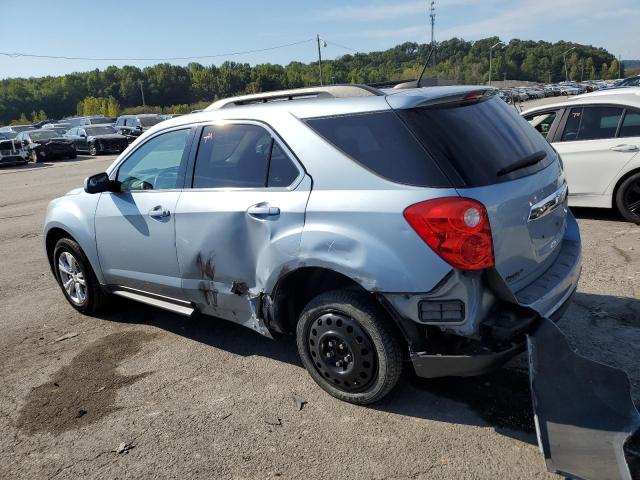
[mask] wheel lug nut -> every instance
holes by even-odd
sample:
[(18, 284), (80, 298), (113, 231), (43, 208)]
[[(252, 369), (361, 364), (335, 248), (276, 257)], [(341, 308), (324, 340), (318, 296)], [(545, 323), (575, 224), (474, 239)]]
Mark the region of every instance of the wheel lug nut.
[(328, 358), (332, 357), (332, 353), (330, 352), (328, 352), (325, 354)]
[(329, 341), (327, 344), (328, 347), (331, 348), (335, 345), (334, 344), (333, 341)]
[(344, 361), (340, 360), (335, 363), (336, 367), (342, 367), (344, 363), (342, 362)]

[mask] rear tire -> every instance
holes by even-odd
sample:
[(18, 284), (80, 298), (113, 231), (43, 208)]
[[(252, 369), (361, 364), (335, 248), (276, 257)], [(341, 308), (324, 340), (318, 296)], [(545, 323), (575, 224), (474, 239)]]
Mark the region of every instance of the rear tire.
[(88, 260), (81, 248), (76, 242), (68, 238), (62, 238), (55, 244), (53, 256), (53, 264), (56, 278), (66, 299), (75, 309), (84, 314), (91, 315), (96, 313), (105, 307), (108, 296), (102, 289)]
[(625, 179), (616, 191), (615, 202), (616, 206), (621, 214), (626, 220), (640, 225), (640, 172), (638, 172)]
[(297, 324), (296, 339), (299, 354), (303, 364), (315, 382), (329, 394), (343, 401), (362, 405), (374, 403), (388, 394), (396, 385), (401, 375), (403, 359), (401, 341), (391, 321), (383, 310), (364, 293), (347, 290), (337, 290), (321, 294), (312, 300), (304, 309)]

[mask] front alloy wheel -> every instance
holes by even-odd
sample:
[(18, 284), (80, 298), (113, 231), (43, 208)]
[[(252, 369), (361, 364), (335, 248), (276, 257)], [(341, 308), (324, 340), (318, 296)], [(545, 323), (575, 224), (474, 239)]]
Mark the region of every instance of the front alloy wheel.
[(62, 285), (68, 297), (72, 303), (79, 306), (86, 302), (87, 296), (87, 289), (84, 274), (81, 269), (78, 262), (70, 252), (64, 250), (58, 259), (58, 269)]
[(92, 144), (89, 145), (89, 154), (92, 156), (96, 156), (97, 154), (97, 150), (96, 145), (92, 143)]

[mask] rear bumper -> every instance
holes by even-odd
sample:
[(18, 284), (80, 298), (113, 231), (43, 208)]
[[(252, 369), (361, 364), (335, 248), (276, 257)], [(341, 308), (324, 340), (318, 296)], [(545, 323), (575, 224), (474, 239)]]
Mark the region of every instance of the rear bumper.
[[(524, 335), (534, 330), (540, 317), (534, 317), (524, 325), (518, 339), (508, 347), (502, 350), (478, 354), (460, 355), (431, 355), (424, 353), (411, 353), (410, 358), (417, 376), (425, 378), (434, 378), (448, 376), (458, 376), (463, 377), (487, 374), (501, 367), (513, 357), (526, 350), (526, 339)], [(559, 321), (566, 311), (570, 304), (575, 290), (573, 290), (550, 318), (555, 324)]]

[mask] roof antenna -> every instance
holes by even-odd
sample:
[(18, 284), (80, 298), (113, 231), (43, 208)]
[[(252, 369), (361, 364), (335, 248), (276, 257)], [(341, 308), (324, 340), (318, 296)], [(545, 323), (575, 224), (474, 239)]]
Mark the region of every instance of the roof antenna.
[(435, 45), (433, 44), (432, 43), (431, 49), (426, 60), (422, 70), (418, 79), (415, 86), (416, 88), (420, 88), (422, 85), (421, 86), (421, 81), (426, 70), (432, 55), (435, 49)]

